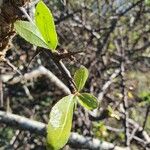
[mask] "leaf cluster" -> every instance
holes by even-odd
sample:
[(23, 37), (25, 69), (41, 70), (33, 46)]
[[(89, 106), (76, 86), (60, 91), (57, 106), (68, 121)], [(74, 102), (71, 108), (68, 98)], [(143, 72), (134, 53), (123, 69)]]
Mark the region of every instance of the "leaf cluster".
[[(86, 68), (82, 66), (75, 73), (74, 77), (74, 81), (76, 85), (76, 92), (65, 97), (64, 97), (55, 104), (52, 109), (50, 113), (50, 119), (48, 123), (47, 132), (47, 148), (51, 150), (52, 149), (56, 150), (62, 148), (67, 142), (69, 138), (72, 125), (72, 121), (74, 109), (77, 103), (78, 103), (85, 108), (89, 110), (91, 110), (95, 109), (98, 105), (97, 99), (92, 94), (88, 93), (82, 93), (81, 91), (84, 87), (89, 74), (87, 69)], [(15, 28), (19, 35), (32, 44), (41, 47), (51, 50), (53, 52), (55, 52), (58, 44), (57, 34), (56, 31), (53, 16), (51, 12), (45, 4), (41, 1), (37, 4), (35, 14), (35, 21), (33, 22), (21, 21), (16, 21), (14, 25)]]
[(35, 14), (35, 20), (34, 22), (22, 21), (16, 21), (14, 24), (15, 30), (16, 28), (17, 33), (27, 41), (34, 45), (48, 49), (49, 49), (53, 52), (55, 52), (58, 44), (58, 40), (56, 31), (54, 21), (53, 16), (51, 12), (45, 4), (41, 1), (37, 4)]
[(75, 107), (76, 104), (78, 103), (85, 108), (89, 110), (91, 110), (95, 109), (98, 105), (97, 99), (92, 94), (88, 93), (80, 93), (80, 91), (84, 88), (86, 81), (88, 77), (88, 70), (84, 67), (82, 65), (82, 67), (78, 69), (75, 73), (74, 78), (74, 80), (76, 84), (77, 91), (75, 94), (71, 94), (63, 98), (56, 103), (52, 109), (51, 113), (50, 114), (50, 119), (48, 124), (47, 137), (48, 148), (51, 149), (57, 150), (63, 147), (67, 142), (69, 138), (72, 124), (73, 111)]

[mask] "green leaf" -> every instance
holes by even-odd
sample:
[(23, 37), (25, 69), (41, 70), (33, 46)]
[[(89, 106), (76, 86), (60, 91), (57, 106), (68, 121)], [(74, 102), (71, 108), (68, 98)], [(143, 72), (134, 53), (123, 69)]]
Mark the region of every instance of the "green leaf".
[(87, 69), (83, 66), (81, 68), (80, 66), (80, 70), (79, 68), (75, 73), (74, 78), (76, 85), (78, 91), (81, 91), (83, 88), (85, 84), (89, 74)]
[(19, 35), (25, 39), (27, 41), (34, 45), (45, 48), (49, 48), (48, 47), (39, 31), (37, 27), (32, 23), (25, 21), (16, 21), (14, 24), (15, 29)]
[(38, 28), (47, 44), (50, 50), (55, 51), (56, 48), (58, 43), (57, 34), (55, 28), (55, 26), (53, 16), (51, 12), (45, 4), (41, 1), (37, 4), (35, 14), (35, 21)]
[(120, 120), (120, 117), (118, 112), (114, 110), (113, 109), (112, 107), (108, 106), (107, 111), (108, 111), (108, 115), (113, 118), (117, 118), (115, 119)]
[(140, 91), (139, 98), (143, 99), (141, 100), (144, 101), (148, 103), (149, 105), (150, 103), (150, 92), (148, 91), (142, 91), (141, 93)]
[(96, 97), (91, 94), (87, 93), (82, 93), (78, 95), (78, 102), (85, 108), (89, 110), (92, 110), (98, 107), (98, 102)]
[(70, 94), (72, 95), (67, 96), (63, 98), (58, 102), (54, 105), (50, 114), (50, 119), (48, 124), (47, 133), (47, 139), (48, 149), (53, 150), (57, 150), (63, 147), (67, 142), (69, 138), (72, 124), (73, 111), (75, 102), (74, 95)]

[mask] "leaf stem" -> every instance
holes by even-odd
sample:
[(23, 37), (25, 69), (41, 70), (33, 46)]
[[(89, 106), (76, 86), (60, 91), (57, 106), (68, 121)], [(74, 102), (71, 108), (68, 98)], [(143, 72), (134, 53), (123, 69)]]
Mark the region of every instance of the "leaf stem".
[[(64, 78), (67, 82), (69, 88), (72, 94), (76, 93), (77, 89), (76, 91), (76, 86), (74, 81), (69, 71), (60, 59), (56, 54), (51, 52), (50, 50), (42, 48), (39, 49), (44, 52), (46, 55), (50, 56), (50, 57), (54, 62), (61, 72)], [(30, 22), (33, 22), (31, 18), (23, 7), (19, 7), (20, 9)]]
[(63, 77), (67, 82), (69, 88), (72, 94), (76, 93), (77, 89), (76, 91), (76, 86), (74, 81), (70, 73), (70, 72), (66, 67), (62, 61), (63, 60), (58, 59), (60, 58), (56, 56), (58, 55), (55, 55), (55, 53), (53, 53), (49, 50), (45, 49), (42, 48), (42, 50), (46, 55), (50, 56), (50, 57), (54, 62), (61, 72), (63, 76)]

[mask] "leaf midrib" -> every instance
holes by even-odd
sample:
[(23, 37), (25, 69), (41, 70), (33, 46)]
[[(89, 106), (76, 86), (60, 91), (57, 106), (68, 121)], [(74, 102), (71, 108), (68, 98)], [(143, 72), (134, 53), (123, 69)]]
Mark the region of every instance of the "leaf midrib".
[[(66, 114), (64, 122), (61, 129), (61, 133), (59, 135), (58, 139), (59, 141), (63, 130), (63, 129), (65, 126), (67, 120), (67, 116)], [(68, 115), (68, 113), (69, 109), (72, 102), (74, 96), (72, 94), (72, 97), (70, 101), (69, 99), (70, 102), (68, 106), (67, 111), (66, 111)]]
[[(41, 34), (38, 28), (35, 24), (33, 24), (37, 29), (36, 29), (39, 32), (39, 36), (33, 32), (29, 30), (26, 28), (24, 26), (20, 27), (28, 31), (29, 32), (36, 36), (37, 38), (40, 39), (41, 41), (43, 41), (44, 44), (45, 44), (45, 46), (47, 46), (48, 49), (48, 46), (43, 37)], [(40, 36), (40, 37), (39, 37)]]

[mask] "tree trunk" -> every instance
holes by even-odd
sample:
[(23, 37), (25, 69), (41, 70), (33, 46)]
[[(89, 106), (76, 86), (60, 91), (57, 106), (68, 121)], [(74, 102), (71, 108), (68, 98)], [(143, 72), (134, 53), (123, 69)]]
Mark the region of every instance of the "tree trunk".
[(13, 24), (17, 19), (22, 18), (22, 14), (19, 9), (19, 7), (21, 7), (25, 5), (27, 1), (28, 2), (30, 1), (28, 0), (0, 0), (0, 58), (3, 57), (5, 57), (5, 55), (7, 51), (10, 47), (10, 44), (11, 40), (15, 33), (13, 28)]

